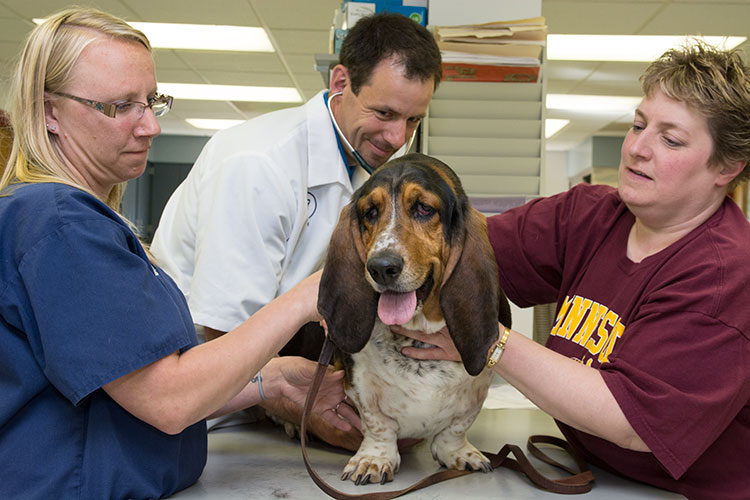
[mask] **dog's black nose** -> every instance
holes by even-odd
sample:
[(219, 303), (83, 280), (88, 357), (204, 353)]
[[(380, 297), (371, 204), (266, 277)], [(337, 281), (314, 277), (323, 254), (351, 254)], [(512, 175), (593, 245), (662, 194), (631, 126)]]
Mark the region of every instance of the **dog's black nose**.
[(371, 257), (367, 262), (367, 269), (374, 281), (379, 284), (385, 286), (389, 286), (393, 284), (399, 276), (403, 268), (403, 259), (400, 255), (392, 253), (380, 253)]

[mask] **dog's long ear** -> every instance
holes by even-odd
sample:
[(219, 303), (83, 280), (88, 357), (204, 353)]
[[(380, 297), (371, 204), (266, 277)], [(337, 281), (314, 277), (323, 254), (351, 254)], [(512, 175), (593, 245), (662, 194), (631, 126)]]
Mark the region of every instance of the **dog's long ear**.
[(366, 280), (364, 273), (364, 250), (362, 246), (358, 224), (352, 202), (342, 210), (337, 226), (332, 235), (319, 288), (318, 309), (327, 324), (329, 337), (340, 350), (350, 353), (357, 352), (362, 349), (369, 339), (373, 328), (377, 312), (377, 294)]
[(471, 207), (467, 215), (463, 243), (454, 244), (451, 250), (445, 274), (446, 278), (441, 288), (440, 303), (447, 326), (465, 367), (469, 375), (477, 375), (483, 370), (490, 346), (498, 337), (498, 316), (505, 316), (503, 324), (510, 327), (510, 311), (506, 300), (499, 287), (497, 266), (494, 255), (487, 236), (487, 227), (485, 217)]

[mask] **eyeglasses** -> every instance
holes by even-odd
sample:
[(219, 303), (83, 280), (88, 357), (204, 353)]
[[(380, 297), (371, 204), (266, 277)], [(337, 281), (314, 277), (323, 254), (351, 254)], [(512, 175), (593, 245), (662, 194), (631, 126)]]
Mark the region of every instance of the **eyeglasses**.
[(171, 109), (173, 101), (173, 97), (162, 94), (157, 94), (147, 98), (148, 103), (144, 103), (135, 101), (120, 101), (112, 103), (106, 103), (78, 97), (62, 92), (52, 92), (56, 95), (77, 101), (98, 111), (111, 118), (118, 116), (131, 116), (137, 119), (141, 118), (145, 112), (146, 108), (151, 108), (155, 116), (159, 117), (164, 115)]

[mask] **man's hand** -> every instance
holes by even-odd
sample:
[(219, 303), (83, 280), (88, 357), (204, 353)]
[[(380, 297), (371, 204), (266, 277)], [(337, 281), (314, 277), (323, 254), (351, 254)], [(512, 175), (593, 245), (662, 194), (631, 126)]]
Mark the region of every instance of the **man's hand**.
[(461, 358), (446, 327), (432, 334), (406, 329), (400, 326), (394, 325), (389, 327), (393, 332), (419, 341), (430, 345), (423, 347), (406, 347), (401, 350), (402, 354), (415, 359), (426, 360), (444, 360), (461, 362)]

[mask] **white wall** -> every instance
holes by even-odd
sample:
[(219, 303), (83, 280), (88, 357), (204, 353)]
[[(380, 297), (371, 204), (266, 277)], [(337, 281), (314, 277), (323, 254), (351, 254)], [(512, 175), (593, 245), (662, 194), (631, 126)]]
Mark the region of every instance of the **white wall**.
[(566, 169), (568, 178), (576, 181), (580, 180), (581, 175), (588, 173), (590, 173), (592, 164), (592, 141), (590, 137), (566, 153), (567, 157), (567, 167)]
[(567, 163), (567, 152), (563, 151), (548, 151), (545, 152), (545, 159), (543, 167), (545, 173), (542, 177), (543, 182), (541, 186), (540, 194), (543, 196), (550, 196), (567, 190), (569, 186)]

